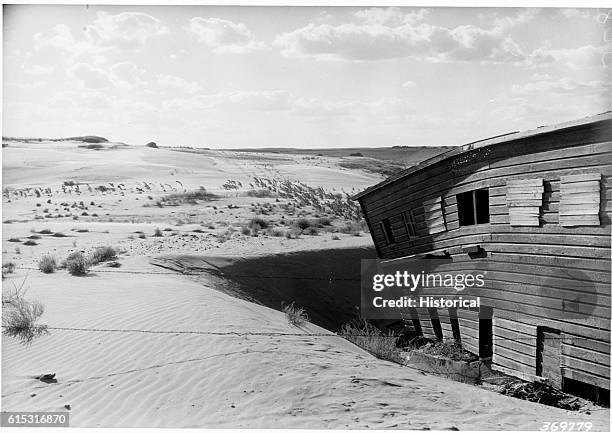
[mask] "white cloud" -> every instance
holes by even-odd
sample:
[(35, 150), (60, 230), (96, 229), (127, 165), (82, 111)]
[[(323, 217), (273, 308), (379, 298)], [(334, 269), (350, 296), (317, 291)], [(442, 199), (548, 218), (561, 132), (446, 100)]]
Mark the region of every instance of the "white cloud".
[(74, 56), (89, 55), (103, 63), (106, 59), (100, 54), (106, 51), (119, 48), (142, 48), (150, 38), (168, 33), (170, 31), (157, 19), (144, 13), (126, 12), (115, 15), (110, 15), (104, 12), (98, 12), (93, 23), (85, 27), (84, 36), (80, 38), (75, 37), (70, 27), (64, 24), (55, 25), (50, 34), (38, 33), (34, 35), (35, 45), (38, 51), (51, 47), (57, 48)]
[(201, 94), (195, 95), (189, 98), (180, 98), (168, 101), (164, 104), (165, 108), (172, 110), (211, 110), (216, 109), (234, 111), (285, 111), (289, 109), (291, 105), (291, 95), (285, 91), (236, 91), (234, 92), (226, 92), (214, 94)]
[(79, 81), (81, 86), (88, 89), (99, 89), (107, 87), (111, 85), (111, 82), (107, 73), (107, 72), (102, 69), (98, 68), (86, 63), (77, 63), (68, 70), (68, 74), (73, 78)]
[(380, 8), (375, 8), (360, 10), (354, 13), (354, 16), (360, 20), (365, 24), (370, 25), (401, 26), (407, 24), (414, 24), (423, 21), (423, 20), (429, 12), (427, 9), (412, 10), (408, 12), (397, 7)]
[(169, 30), (157, 19), (145, 13), (131, 12), (125, 12), (115, 15), (110, 15), (104, 12), (98, 12), (96, 19), (91, 26), (87, 26), (85, 32), (89, 40), (95, 45), (128, 48), (136, 48), (144, 46), (151, 37), (157, 36), (169, 33)]
[(402, 88), (408, 89), (417, 87), (416, 86), (416, 83), (412, 81), (409, 80), (402, 83)]
[(213, 52), (218, 54), (225, 53), (245, 53), (268, 48), (266, 44), (255, 40), (249, 29), (242, 23), (238, 23), (218, 18), (209, 18), (195, 17), (190, 19), (187, 29), (198, 38), (199, 41), (211, 48)]
[(23, 72), (30, 75), (48, 75), (54, 72), (54, 66), (44, 67), (45, 66), (23, 64), (22, 67)]
[(593, 68), (604, 68), (610, 66), (609, 59), (606, 63), (606, 53), (609, 53), (610, 49), (607, 45), (599, 46), (588, 45), (575, 48), (557, 49), (546, 48), (539, 50), (537, 54), (543, 58), (553, 59), (558, 62), (564, 63), (574, 69)]
[(538, 92), (544, 93), (549, 96), (552, 94), (572, 94), (580, 92), (597, 91), (609, 91), (610, 84), (603, 81), (592, 81), (584, 82), (575, 80), (568, 78), (562, 78), (558, 80), (553, 80), (549, 78), (534, 81), (520, 85), (515, 85), (510, 89), (513, 94), (528, 95)]
[(133, 88), (143, 83), (142, 77), (145, 72), (134, 64), (129, 62), (122, 62), (114, 65), (110, 69), (110, 79), (115, 86), (121, 88)]
[(315, 99), (296, 98), (292, 104), (291, 114), (301, 116), (318, 117), (341, 116), (349, 116), (367, 118), (371, 121), (377, 116), (381, 116), (386, 118), (406, 115), (414, 112), (413, 108), (406, 101), (399, 98), (383, 98), (373, 101), (357, 101), (353, 100), (345, 101), (334, 101)]
[(471, 25), (464, 25), (453, 28), (446, 28), (425, 23), (426, 10), (405, 12), (397, 8), (380, 9), (376, 8), (355, 12), (356, 21), (336, 25), (311, 23), (304, 27), (277, 36), (275, 43), (285, 56), (362, 61), (411, 57), (421, 59), (441, 62), (525, 63), (531, 60), (532, 55), (524, 51), (507, 33), (507, 28), (530, 19), (531, 13), (525, 13), (504, 21), (500, 20), (491, 30)]
[(201, 88), (198, 84), (194, 82), (190, 82), (181, 77), (173, 76), (174, 75), (160, 74), (157, 79), (157, 84), (163, 88), (174, 90), (178, 90), (183, 91), (187, 93), (197, 93)]
[(568, 8), (563, 8), (558, 11), (563, 17), (568, 18), (593, 19), (593, 11), (588, 9)]

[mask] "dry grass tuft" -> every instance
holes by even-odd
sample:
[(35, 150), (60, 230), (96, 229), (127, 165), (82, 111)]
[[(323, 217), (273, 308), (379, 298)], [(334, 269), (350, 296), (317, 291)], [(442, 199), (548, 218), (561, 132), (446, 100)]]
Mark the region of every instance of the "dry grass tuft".
[(283, 305), (282, 309), (285, 314), (287, 320), (291, 325), (298, 326), (302, 325), (308, 321), (308, 316), (306, 312), (303, 308), (295, 306), (294, 302), (290, 303), (292, 304), (287, 304)]
[(45, 255), (39, 260), (38, 265), (40, 271), (44, 273), (53, 273), (57, 269), (58, 265), (56, 260), (54, 256), (49, 255)]
[(403, 363), (403, 359), (401, 355), (401, 350), (397, 348), (396, 344), (398, 337), (392, 333), (384, 334), (376, 327), (363, 319), (357, 319), (343, 325), (338, 334), (358, 346), (369, 352), (378, 358), (388, 360), (399, 363)]
[(91, 265), (95, 265), (99, 263), (108, 261), (113, 260), (117, 258), (117, 251), (112, 247), (106, 246), (96, 248), (90, 255), (89, 261)]
[(7, 336), (18, 340), (24, 344), (29, 344), (36, 338), (48, 333), (48, 329), (46, 325), (41, 325), (36, 323), (44, 312), (44, 307), (39, 301), (29, 301), (24, 298), (25, 291), (23, 289), (24, 281), (21, 286), (13, 291), (2, 295), (2, 307), (3, 311), (2, 316), (3, 333)]
[(62, 266), (66, 268), (69, 273), (74, 276), (83, 276), (87, 274), (89, 270), (90, 263), (81, 252), (75, 252), (71, 253), (63, 263)]

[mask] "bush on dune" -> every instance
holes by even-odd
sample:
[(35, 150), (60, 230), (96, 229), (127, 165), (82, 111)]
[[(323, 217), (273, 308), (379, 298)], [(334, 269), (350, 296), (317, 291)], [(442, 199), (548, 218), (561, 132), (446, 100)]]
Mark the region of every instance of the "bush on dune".
[(57, 268), (57, 263), (56, 258), (50, 255), (45, 255), (39, 260), (38, 265), (40, 271), (44, 273), (54, 273)]
[(18, 288), (11, 292), (3, 293), (2, 298), (2, 320), (3, 332), (6, 336), (17, 339), (24, 344), (30, 344), (35, 338), (48, 333), (48, 329), (46, 325), (37, 324), (38, 319), (44, 314), (44, 306), (39, 301), (29, 301), (24, 298), (23, 284)]
[(106, 246), (96, 248), (90, 255), (89, 261), (91, 265), (95, 265), (99, 263), (108, 261), (116, 259), (117, 255), (117, 251), (112, 247)]
[(295, 306), (294, 301), (290, 304), (285, 304), (282, 308), (286, 318), (289, 323), (294, 326), (300, 326), (308, 321), (308, 316), (304, 309), (300, 307)]
[(395, 362), (402, 363), (401, 351), (397, 348), (396, 343), (399, 337), (391, 333), (385, 335), (377, 328), (363, 319), (357, 319), (343, 325), (338, 334), (358, 346), (364, 349), (379, 358)]
[(65, 260), (62, 265), (71, 275), (76, 276), (83, 276), (87, 274), (89, 270), (90, 263), (81, 252), (73, 252)]

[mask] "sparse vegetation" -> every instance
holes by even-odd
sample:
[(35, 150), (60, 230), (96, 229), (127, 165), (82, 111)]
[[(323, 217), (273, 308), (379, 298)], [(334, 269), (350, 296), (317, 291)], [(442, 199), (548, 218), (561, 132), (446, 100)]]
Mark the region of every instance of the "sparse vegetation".
[(399, 363), (403, 363), (403, 359), (401, 355), (401, 350), (396, 347), (398, 337), (392, 333), (384, 334), (377, 328), (364, 319), (356, 319), (343, 325), (338, 334), (348, 340), (379, 358)]
[(76, 276), (83, 276), (87, 274), (89, 270), (90, 263), (81, 252), (72, 252), (66, 259), (63, 264), (63, 265), (71, 275)]
[(36, 338), (48, 333), (48, 326), (37, 324), (38, 319), (44, 314), (44, 306), (39, 301), (29, 301), (24, 298), (23, 282), (21, 287), (2, 295), (2, 318), (3, 332), (6, 336), (17, 339), (24, 344), (29, 344)]
[(39, 244), (33, 240), (28, 240), (24, 242), (23, 241), (23, 245), (30, 246), (35, 246)]
[(13, 273), (15, 268), (15, 264), (12, 262), (2, 263), (2, 276), (3, 280), (8, 274), (12, 274)]
[(162, 231), (158, 228), (157, 227), (154, 231), (154, 232), (153, 236), (156, 237), (163, 237), (163, 235)]
[(49, 255), (45, 255), (39, 260), (38, 265), (40, 271), (44, 273), (54, 273), (57, 268), (57, 262), (54, 256)]
[(91, 254), (89, 258), (89, 263), (92, 265), (96, 265), (102, 262), (113, 260), (117, 258), (117, 251), (113, 247), (107, 246), (102, 246), (104, 247), (99, 247), (94, 250)]
[(308, 321), (308, 316), (306, 312), (303, 308), (295, 306), (294, 301), (290, 304), (286, 304), (282, 306), (282, 309), (288, 322), (294, 326), (301, 326)]
[(270, 224), (269, 223), (268, 221), (264, 219), (259, 217), (256, 217), (251, 219), (248, 225), (249, 228), (252, 229), (259, 230), (268, 228)]
[(215, 200), (219, 198), (217, 195), (206, 191), (207, 190), (201, 186), (199, 190), (186, 192), (176, 193), (170, 194), (161, 198), (158, 205), (159, 207), (168, 206), (178, 206), (182, 204), (198, 204), (199, 201), (211, 201)]
[(275, 197), (277, 196), (270, 191), (271, 190), (265, 189), (260, 189), (256, 190), (250, 190), (246, 192), (247, 197), (266, 198), (270, 198)]

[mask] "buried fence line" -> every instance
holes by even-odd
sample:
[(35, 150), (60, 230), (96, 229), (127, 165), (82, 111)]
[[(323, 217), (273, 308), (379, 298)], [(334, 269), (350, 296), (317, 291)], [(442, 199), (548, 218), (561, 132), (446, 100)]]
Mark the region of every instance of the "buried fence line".
[[(362, 279), (352, 278), (343, 278), (333, 277), (325, 278), (321, 277), (305, 276), (266, 275), (239, 275), (226, 273), (229, 277), (264, 279), (291, 279), (306, 280), (329, 281), (347, 281), (360, 282)], [(111, 269), (96, 269), (91, 272), (94, 273), (116, 273), (131, 274), (154, 275), (185, 275), (190, 276), (211, 275), (211, 271), (193, 272), (188, 270), (184, 271), (166, 272), (136, 271), (132, 271)], [(14, 269), (29, 270), (39, 270), (39, 268), (18, 266)], [(225, 273), (222, 269), (220, 272)]]
[[(242, 332), (236, 331), (205, 331), (173, 330), (157, 330), (135, 329), (116, 329), (94, 328), (62, 327), (54, 327), (48, 326), (45, 328), (49, 330), (64, 331), (95, 332), (124, 333), (167, 334), (194, 335), (229, 336), (265, 336), (274, 337), (279, 336), (302, 337), (331, 337), (340, 338), (348, 340), (351, 337), (393, 338), (396, 339), (401, 337), (399, 335), (371, 334), (351, 334), (343, 335), (335, 333), (298, 333), (276, 332), (258, 332), (246, 331)], [(492, 341), (503, 341), (508, 340), (512, 341), (537, 338), (535, 337), (520, 337), (516, 338), (494, 337)], [(551, 337), (550, 340), (555, 339), (567, 341), (571, 343), (574, 339), (559, 337)], [(1, 328), (6, 328), (6, 325), (2, 325)]]

